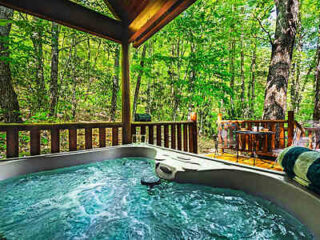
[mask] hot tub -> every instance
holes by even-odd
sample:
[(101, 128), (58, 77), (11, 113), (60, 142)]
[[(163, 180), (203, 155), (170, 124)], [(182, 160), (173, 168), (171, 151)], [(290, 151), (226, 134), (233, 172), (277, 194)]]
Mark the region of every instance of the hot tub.
[(119, 158), (137, 157), (155, 159), (155, 165), (156, 171), (159, 177), (164, 179), (181, 183), (187, 183), (207, 185), (214, 187), (232, 189), (237, 190), (269, 200), (287, 211), (300, 221), (312, 232), (316, 239), (320, 239), (320, 200), (319, 196), (298, 185), (286, 178), (284, 174), (278, 172), (260, 169), (252, 167), (235, 164), (220, 160), (207, 158), (193, 154), (147, 145), (127, 145), (87, 151), (80, 151), (68, 153), (63, 153), (21, 158), (3, 162), (0, 163), (0, 181), (14, 177), (31, 173), (97, 162)]

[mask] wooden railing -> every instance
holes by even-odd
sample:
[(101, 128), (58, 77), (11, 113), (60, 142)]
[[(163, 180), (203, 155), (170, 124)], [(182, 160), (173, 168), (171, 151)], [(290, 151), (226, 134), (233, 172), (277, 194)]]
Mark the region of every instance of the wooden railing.
[(251, 152), (254, 143), (256, 152), (261, 155), (274, 156), (274, 150), (278, 149), (282, 149), (288, 146), (292, 145), (294, 135), (295, 123), (294, 116), (293, 112), (288, 112), (288, 120), (220, 120), (219, 122), (218, 137), (220, 146), (224, 152), (225, 149), (231, 149), (235, 150), (237, 146), (237, 142), (236, 135), (235, 131), (243, 129), (247, 130), (251, 130), (260, 131), (260, 128), (266, 128), (273, 132), (274, 134), (266, 136), (258, 141), (255, 139), (251, 139), (249, 135), (243, 135), (239, 136), (239, 150), (243, 152)]
[[(67, 151), (75, 151), (81, 149), (93, 149), (93, 140), (98, 137), (97, 147), (106, 147), (107, 143), (113, 146), (122, 144), (122, 123), (99, 122), (97, 123), (86, 123), (36, 124), (0, 124), (0, 132), (5, 132), (6, 158), (18, 157), (20, 152), (19, 146), (22, 140), (21, 133), (28, 134), (29, 138), (29, 147), (30, 155), (37, 155), (41, 154), (42, 139), (41, 134), (44, 132), (49, 132), (50, 137), (48, 136), (51, 153), (57, 153), (61, 151), (61, 132), (65, 136), (68, 147)], [(184, 122), (132, 123), (132, 135), (138, 131), (147, 138), (146, 143), (153, 144), (164, 147), (197, 153), (197, 129), (196, 122)], [(84, 146), (80, 149), (78, 139), (84, 135)], [(98, 132), (93, 138), (93, 131)], [(81, 130), (82, 134), (79, 133)]]
[[(296, 122), (295, 123), (296, 127), (299, 128), (299, 129), (301, 133), (297, 138), (298, 138), (297, 141), (299, 141), (299, 139), (303, 138), (307, 139), (307, 141), (306, 145), (311, 149), (320, 149), (320, 135), (319, 126), (317, 126), (303, 127), (300, 123)], [(306, 140), (303, 139), (305, 141), (303, 141), (305, 144)]]
[(74, 151), (78, 150), (78, 130), (84, 129), (85, 133), (85, 149), (92, 149), (92, 135), (93, 129), (98, 129), (99, 141), (99, 147), (106, 147), (106, 129), (111, 129), (112, 135), (111, 137), (112, 145), (119, 145), (119, 131), (122, 127), (122, 124), (120, 123), (98, 122), (100, 123), (73, 123), (51, 124), (0, 124), (0, 132), (6, 132), (6, 154), (7, 158), (15, 157), (19, 157), (19, 132), (25, 131), (30, 133), (30, 155), (39, 155), (41, 152), (41, 131), (50, 131), (50, 140), (51, 144), (50, 149), (51, 153), (55, 153), (60, 152), (60, 133), (63, 129), (68, 131), (68, 151)]
[(132, 128), (132, 134), (138, 134), (145, 137), (147, 142), (150, 144), (154, 144), (158, 146), (185, 151), (187, 152), (198, 153), (197, 134), (197, 126), (196, 122), (190, 121), (186, 121), (184, 122), (162, 122), (154, 123), (148, 122), (138, 123), (133, 123)]

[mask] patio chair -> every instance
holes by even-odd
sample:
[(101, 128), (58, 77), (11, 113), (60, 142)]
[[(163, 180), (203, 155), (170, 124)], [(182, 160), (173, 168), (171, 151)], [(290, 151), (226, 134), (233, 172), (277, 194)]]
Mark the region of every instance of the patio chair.
[(236, 124), (232, 123), (225, 123), (221, 128), (220, 126), (219, 134), (221, 138), (220, 141), (222, 141), (222, 144), (223, 148), (233, 149), (236, 150), (237, 145), (236, 136), (234, 132), (238, 130), (238, 128)]

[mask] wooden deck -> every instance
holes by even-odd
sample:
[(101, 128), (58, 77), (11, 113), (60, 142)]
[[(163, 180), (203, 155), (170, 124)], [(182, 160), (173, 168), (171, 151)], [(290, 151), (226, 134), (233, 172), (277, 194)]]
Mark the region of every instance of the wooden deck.
[[(264, 160), (257, 158), (255, 160), (255, 166), (258, 167), (273, 170), (279, 171), (283, 171), (282, 167), (278, 164), (273, 161), (268, 160)], [(215, 158), (232, 162), (236, 162), (238, 160), (237, 159), (236, 155), (229, 153), (220, 153), (216, 155), (213, 153), (211, 154), (206, 154), (207, 157)], [(254, 158), (243, 156), (239, 156), (239, 158), (238, 163), (248, 165), (253, 166), (254, 162)]]

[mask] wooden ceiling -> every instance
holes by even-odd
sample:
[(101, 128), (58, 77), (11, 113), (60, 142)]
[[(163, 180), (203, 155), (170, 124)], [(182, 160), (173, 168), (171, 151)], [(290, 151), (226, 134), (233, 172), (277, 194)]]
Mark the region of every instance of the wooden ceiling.
[(28, 13), (35, 16), (57, 22), (64, 25), (117, 42), (129, 41), (134, 47), (138, 47), (166, 25), (197, 0), (104, 0), (116, 19), (113, 19), (85, 7), (79, 5), (69, 0), (0, 0), (0, 5), (2, 5), (16, 10)]
[(104, 0), (115, 17), (121, 21), (127, 24), (129, 31), (129, 42), (133, 42), (134, 47), (138, 47), (166, 25), (197, 0)]

